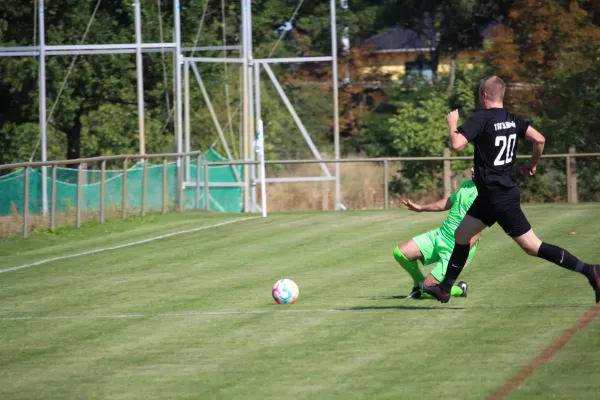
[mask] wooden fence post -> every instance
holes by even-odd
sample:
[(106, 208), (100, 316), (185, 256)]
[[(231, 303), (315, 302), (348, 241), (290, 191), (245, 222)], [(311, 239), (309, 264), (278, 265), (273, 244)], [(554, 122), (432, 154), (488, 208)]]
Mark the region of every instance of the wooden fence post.
[(321, 209), (324, 210), (328, 210), (329, 208), (329, 197), (330, 185), (330, 181), (323, 181), (320, 183), (321, 189)]
[[(443, 160), (443, 170), (444, 192), (444, 198), (448, 198), (452, 193), (451, 180), (451, 160)], [(450, 148), (444, 148), (443, 155), (445, 157), (450, 157)]]
[(388, 209), (389, 207), (389, 164), (388, 159), (384, 160), (384, 177), (383, 181), (384, 187), (384, 209)]
[(55, 164), (52, 168), (51, 191), (51, 199), (50, 222), (50, 230), (54, 232), (56, 225), (56, 208), (57, 176), (57, 167)]
[[(576, 158), (574, 157), (567, 157), (567, 178), (566, 176), (568, 194), (567, 198), (569, 203), (578, 203), (578, 192), (577, 181)], [(570, 146), (569, 151), (570, 154), (575, 154), (576, 150), (575, 146)]]

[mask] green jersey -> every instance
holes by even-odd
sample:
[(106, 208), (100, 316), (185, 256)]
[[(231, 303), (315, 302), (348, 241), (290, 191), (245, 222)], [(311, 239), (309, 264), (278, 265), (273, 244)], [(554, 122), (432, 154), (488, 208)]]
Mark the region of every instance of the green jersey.
[(440, 228), (441, 233), (444, 241), (448, 244), (454, 245), (454, 233), (474, 201), (478, 194), (477, 189), (472, 179), (467, 181), (463, 182), (459, 189), (451, 195), (450, 199), (452, 203), (452, 206), (446, 219)]

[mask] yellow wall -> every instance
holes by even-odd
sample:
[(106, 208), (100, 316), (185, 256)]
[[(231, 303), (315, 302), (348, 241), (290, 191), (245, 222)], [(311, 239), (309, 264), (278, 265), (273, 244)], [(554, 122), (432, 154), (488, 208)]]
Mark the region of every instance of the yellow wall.
[[(414, 62), (420, 59), (424, 62), (430, 61), (430, 55), (427, 51), (422, 53), (416, 52), (399, 52), (395, 53), (380, 53), (375, 56), (374, 62), (382, 72), (390, 74), (393, 80), (400, 80), (406, 71), (405, 67), (405, 63), (410, 62)], [(475, 63), (481, 59), (480, 53), (476, 51), (464, 51), (459, 54), (457, 59), (459, 62), (466, 63), (466, 68), (472, 69)], [(439, 60), (438, 67), (438, 73), (449, 73), (450, 69), (450, 61), (449, 57), (443, 57)], [(367, 72), (372, 68), (366, 68), (362, 71)]]

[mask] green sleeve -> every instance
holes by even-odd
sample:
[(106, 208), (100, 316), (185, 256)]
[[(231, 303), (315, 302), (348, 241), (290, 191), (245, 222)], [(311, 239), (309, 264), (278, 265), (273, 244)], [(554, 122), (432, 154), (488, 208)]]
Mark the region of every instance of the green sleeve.
[(474, 180), (467, 180), (463, 182), (457, 191), (450, 196), (450, 200), (454, 205), (456, 202), (456, 200), (459, 192), (464, 189), (467, 188), (474, 187), (475, 185), (473, 181)]
[(450, 199), (451, 203), (454, 204), (456, 203), (456, 199), (458, 194), (458, 191), (451, 194)]

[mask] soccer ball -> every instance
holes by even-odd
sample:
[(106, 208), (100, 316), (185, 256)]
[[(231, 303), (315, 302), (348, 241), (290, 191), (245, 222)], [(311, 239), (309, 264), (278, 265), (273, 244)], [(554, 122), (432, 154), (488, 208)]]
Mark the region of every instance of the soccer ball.
[(297, 300), (299, 293), (299, 289), (297, 285), (293, 280), (289, 279), (279, 279), (274, 285), (272, 289), (272, 296), (276, 303), (281, 304), (289, 304), (293, 303)]

